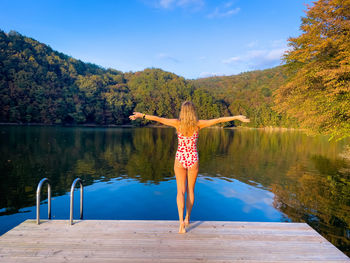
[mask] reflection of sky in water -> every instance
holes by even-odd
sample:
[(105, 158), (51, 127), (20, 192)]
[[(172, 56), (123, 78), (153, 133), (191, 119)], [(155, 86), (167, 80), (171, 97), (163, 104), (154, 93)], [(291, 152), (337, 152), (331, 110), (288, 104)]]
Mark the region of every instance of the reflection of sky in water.
[[(84, 188), (84, 219), (162, 220), (178, 220), (176, 201), (176, 183), (175, 179), (161, 182), (158, 184), (143, 184), (133, 179), (120, 179), (116, 178), (106, 182), (97, 182)], [(196, 199), (192, 214), (192, 220), (213, 220), (222, 221), (226, 220), (239, 221), (286, 221), (285, 216), (272, 206), (274, 194), (266, 190), (258, 188), (254, 186), (246, 184), (234, 179), (225, 180), (225, 178), (209, 177), (200, 175), (197, 180), (195, 195)], [(0, 217), (0, 232), (3, 233), (26, 219), (35, 218), (35, 206), (21, 209), (21, 213)], [(52, 198), (52, 219), (69, 219), (69, 194)], [(79, 216), (79, 187), (75, 191), (75, 207), (74, 211), (76, 220)], [(41, 207), (41, 219), (47, 218), (47, 205), (45, 200)]]
[(246, 184), (231, 178), (227, 181), (226, 178), (199, 177), (198, 180), (198, 196), (203, 196), (203, 200), (198, 202), (207, 203), (205, 211), (212, 211), (213, 215), (206, 215), (212, 220), (226, 220), (259, 221), (284, 221), (287, 219), (285, 215), (273, 207), (273, 202), (274, 194), (266, 190), (258, 188), (254, 186)]

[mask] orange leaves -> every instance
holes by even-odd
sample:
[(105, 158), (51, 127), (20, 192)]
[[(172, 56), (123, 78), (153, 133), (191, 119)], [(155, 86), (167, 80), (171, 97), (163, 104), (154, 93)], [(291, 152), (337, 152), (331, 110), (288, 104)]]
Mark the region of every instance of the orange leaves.
[(301, 28), (304, 32), (298, 37), (289, 39), (289, 44), (293, 49), (285, 55), (286, 66), (293, 72), (289, 82), (275, 92), (275, 101), (277, 105), (275, 109), (281, 112), (285, 112), (291, 116), (297, 118), (303, 127), (308, 128), (314, 131), (331, 134), (335, 138), (342, 138), (350, 136), (350, 129), (348, 129), (350, 121), (350, 37), (350, 0), (318, 0), (313, 6), (308, 8), (307, 17), (303, 18)]

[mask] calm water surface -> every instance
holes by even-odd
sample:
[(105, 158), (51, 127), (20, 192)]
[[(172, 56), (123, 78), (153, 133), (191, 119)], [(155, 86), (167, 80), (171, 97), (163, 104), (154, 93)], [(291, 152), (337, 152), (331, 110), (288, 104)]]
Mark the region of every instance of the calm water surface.
[[(53, 187), (52, 216), (56, 219), (69, 219), (69, 192), (71, 184), (77, 176), (84, 180), (84, 219), (136, 219), (177, 220), (176, 195), (176, 184), (173, 169), (173, 164), (177, 142), (174, 128), (81, 128), (0, 126), (0, 235), (29, 218), (35, 218), (35, 193), (38, 182), (45, 177), (49, 178)], [(198, 144), (200, 160), (199, 175), (195, 189), (196, 199), (192, 214), (192, 220), (272, 221), (306, 222), (346, 254), (350, 256), (350, 162), (346, 157), (346, 145), (350, 145), (350, 139), (339, 142), (328, 142), (327, 136), (308, 137), (299, 131), (277, 132), (269, 132), (256, 130), (235, 130), (215, 128), (201, 130)], [(46, 190), (45, 184), (42, 198), (41, 217), (47, 219)], [(77, 193), (75, 217), (78, 218), (79, 200)]]

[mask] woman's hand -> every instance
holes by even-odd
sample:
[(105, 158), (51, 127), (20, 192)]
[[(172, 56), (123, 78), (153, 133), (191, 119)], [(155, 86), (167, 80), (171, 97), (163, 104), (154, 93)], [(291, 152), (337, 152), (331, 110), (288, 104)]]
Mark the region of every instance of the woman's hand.
[(246, 118), (246, 116), (242, 115), (238, 115), (234, 117), (236, 117), (236, 120), (238, 120), (242, 122), (250, 122), (250, 119)]
[(133, 112), (133, 115), (130, 115), (129, 118), (131, 120), (136, 120), (138, 118), (142, 118), (143, 116), (143, 114), (139, 112)]

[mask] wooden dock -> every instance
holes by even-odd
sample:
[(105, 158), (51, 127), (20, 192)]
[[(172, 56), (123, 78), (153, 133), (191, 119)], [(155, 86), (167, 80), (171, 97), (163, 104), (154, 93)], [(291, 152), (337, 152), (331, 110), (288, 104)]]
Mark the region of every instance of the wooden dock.
[(350, 262), (350, 259), (305, 223), (251, 222), (200, 221), (192, 222), (186, 234), (178, 234), (178, 221), (170, 221), (90, 220), (77, 221), (71, 227), (66, 220), (43, 221), (40, 225), (36, 225), (34, 220), (27, 220), (21, 224), (0, 237), (0, 262), (49, 262), (92, 262), (96, 263), (111, 262), (271, 262)]

